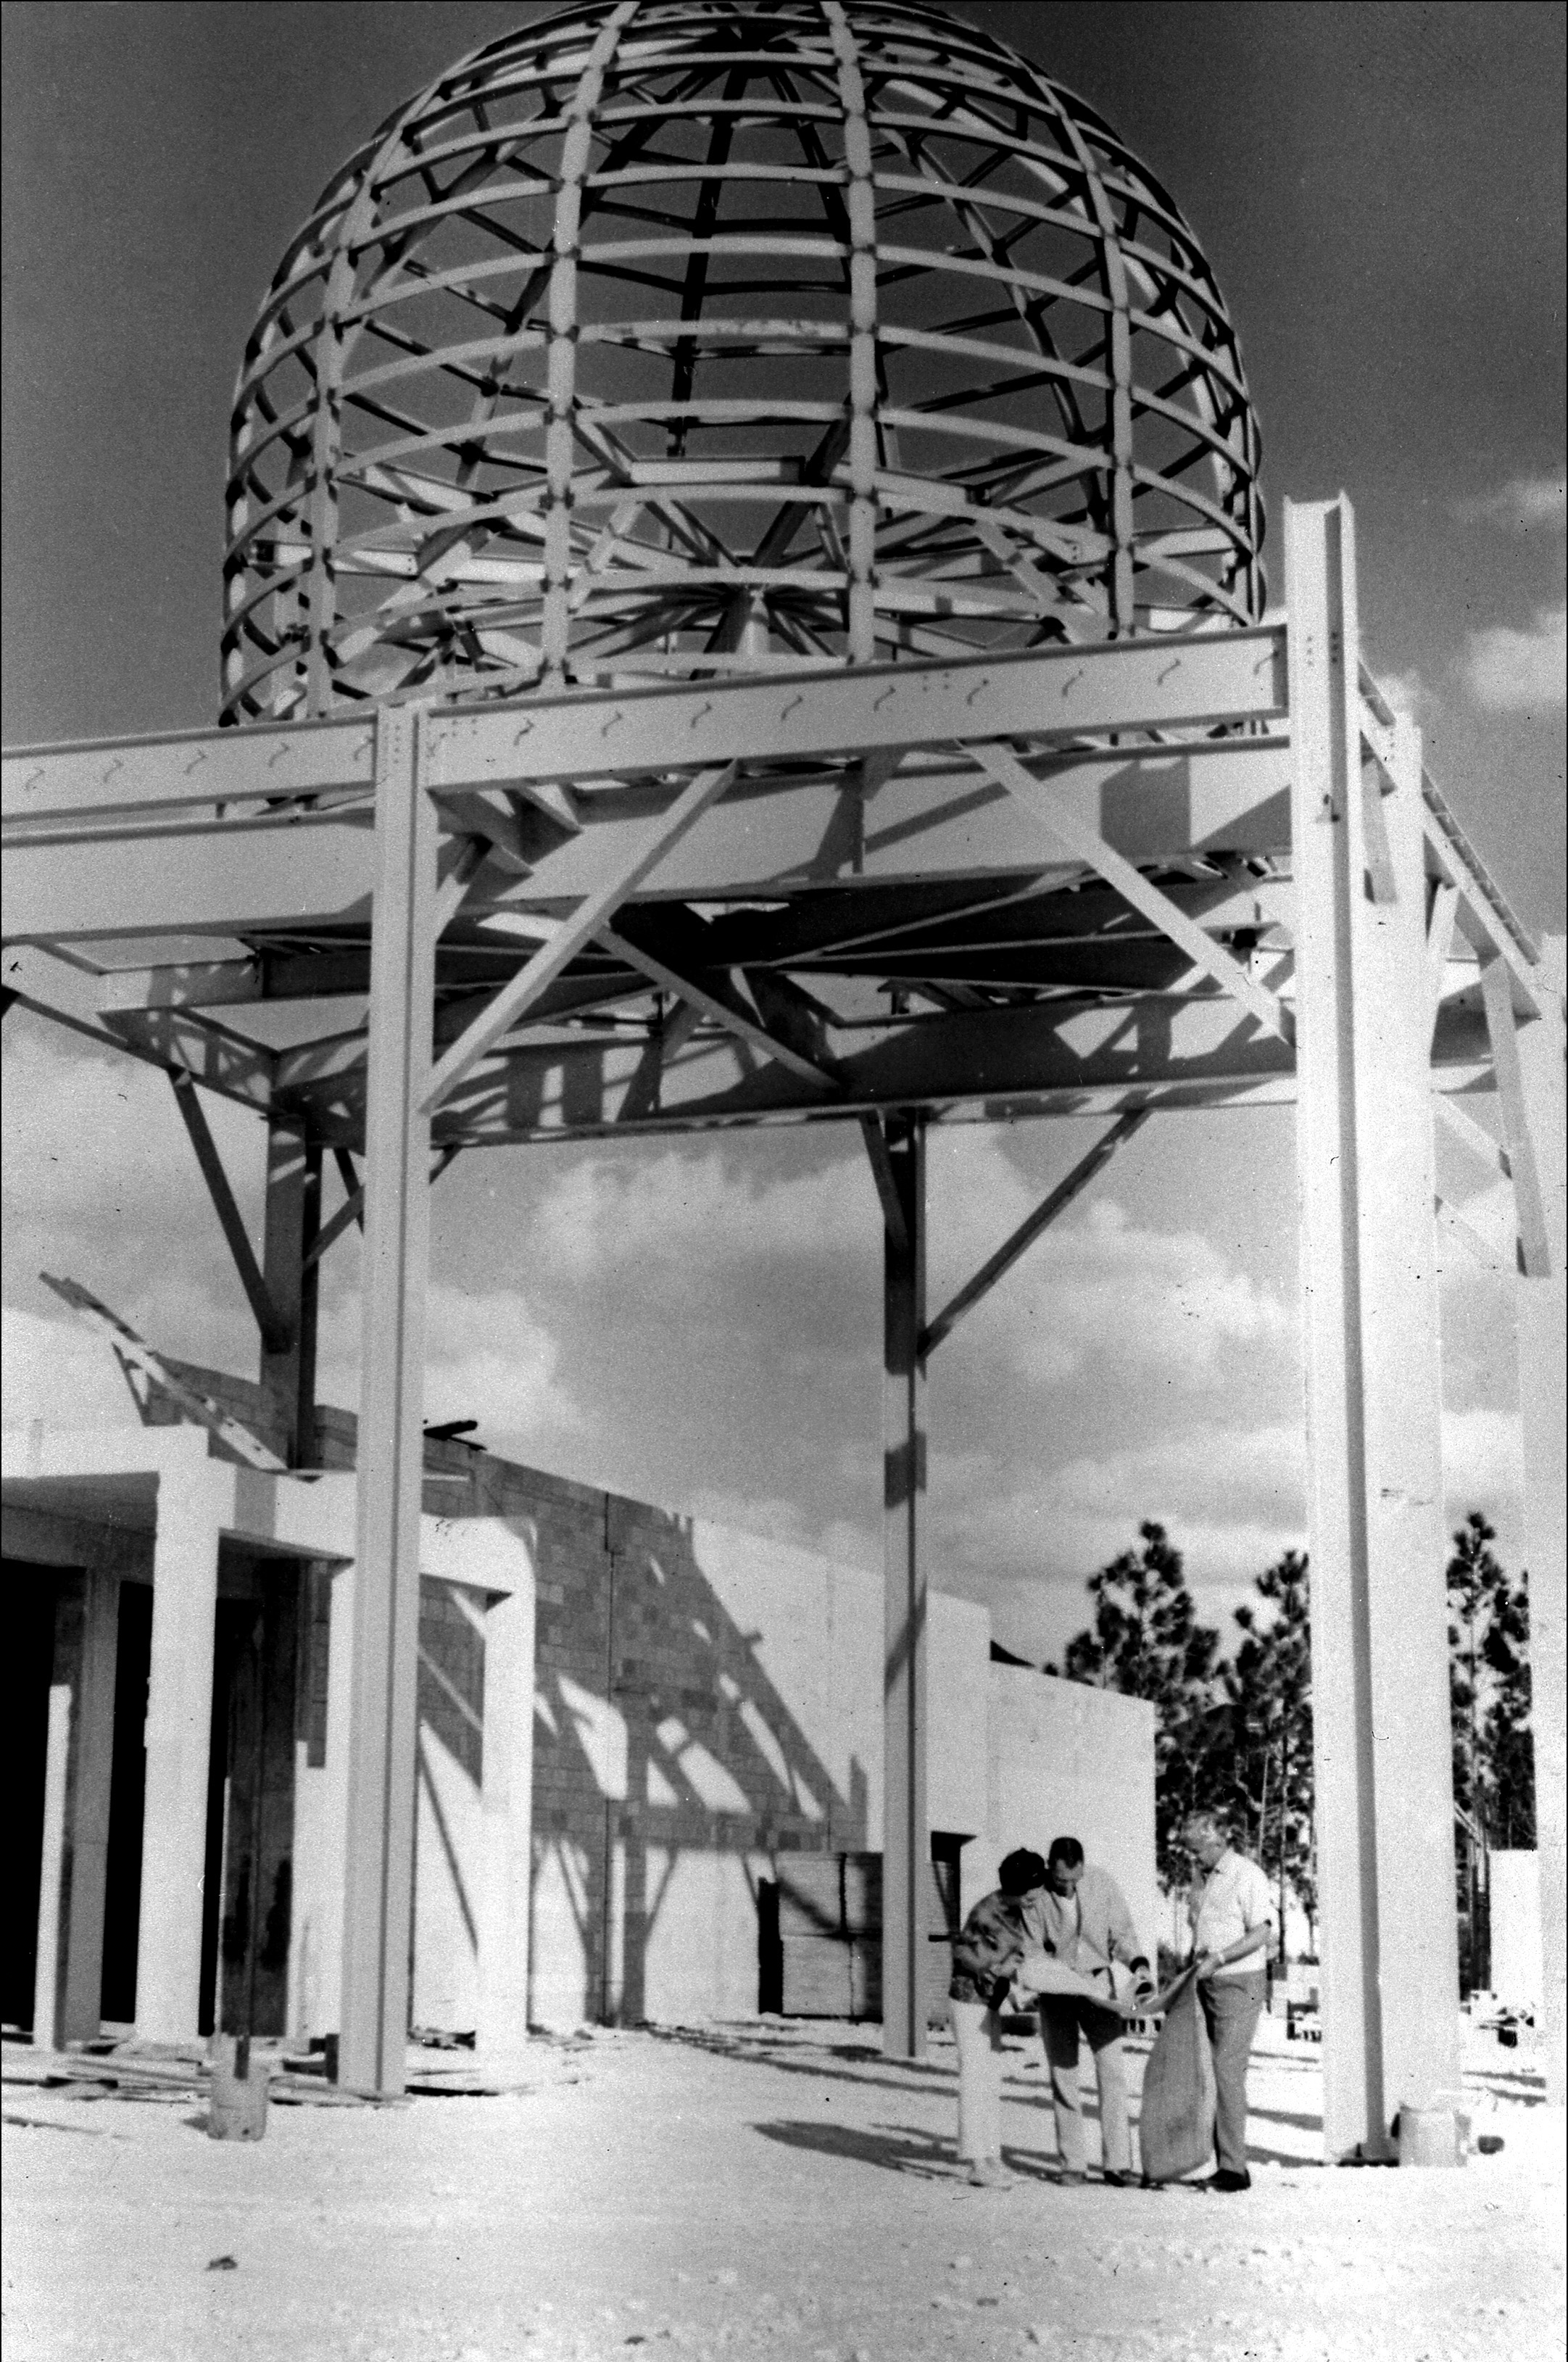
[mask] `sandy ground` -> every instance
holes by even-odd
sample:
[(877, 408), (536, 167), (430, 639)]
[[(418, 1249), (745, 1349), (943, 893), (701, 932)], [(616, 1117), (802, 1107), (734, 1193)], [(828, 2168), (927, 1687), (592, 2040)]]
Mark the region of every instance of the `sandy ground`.
[(1477, 2038), (1467, 2078), (1480, 2131), (1502, 2136), (1503, 2150), (1452, 2171), (1327, 2170), (1318, 2164), (1318, 2063), (1266, 2022), (1251, 2078), (1253, 2191), (1242, 2196), (1059, 2186), (1038, 2044), (1014, 2044), (1007, 2081), (1006, 2140), (1021, 2182), (1010, 2191), (971, 2191), (953, 2160), (955, 2069), (945, 2037), (922, 2065), (888, 2065), (859, 2027), (765, 2022), (715, 2028), (614, 2033), (530, 2046), (524, 2087), (493, 2097), (425, 2097), (383, 2109), (273, 2106), (260, 2145), (211, 2142), (190, 2099), (94, 2101), (6, 2081), (6, 2362), (602, 2362), (629, 2356), (921, 2362), (938, 2356), (1205, 2357), (1205, 2362), (1456, 2362), (1486, 2356), (1529, 2362), (1562, 2351), (1562, 2116), (1545, 2108), (1528, 2058)]

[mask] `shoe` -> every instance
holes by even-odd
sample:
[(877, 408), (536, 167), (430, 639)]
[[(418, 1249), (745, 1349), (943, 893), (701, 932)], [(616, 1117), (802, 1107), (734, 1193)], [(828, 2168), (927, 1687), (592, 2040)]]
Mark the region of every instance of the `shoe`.
[(1102, 2169), (1101, 2179), (1105, 2185), (1118, 2188), (1131, 2186), (1134, 2183), (1136, 2178), (1131, 2171), (1106, 2168)]
[(1057, 2172), (1056, 2179), (1058, 2186), (1077, 2186), (1083, 2185), (1087, 2180), (1086, 2172), (1077, 2169), (1066, 2169)]
[(987, 2158), (971, 2162), (967, 2181), (972, 2186), (991, 2189), (1010, 2189), (1014, 2186), (1016, 2178), (1002, 2163), (999, 2158)]
[(1250, 2172), (1220, 2169), (1198, 2186), (1205, 2190), (1219, 2193), (1232, 2193), (1247, 2191), (1252, 2187)]

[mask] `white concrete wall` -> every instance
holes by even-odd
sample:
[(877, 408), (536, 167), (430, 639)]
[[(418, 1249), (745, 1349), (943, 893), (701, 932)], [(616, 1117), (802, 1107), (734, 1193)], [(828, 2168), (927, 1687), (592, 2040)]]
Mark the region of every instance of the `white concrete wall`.
[(989, 1793), (988, 1746), (990, 1627), (988, 1611), (972, 1601), (935, 1592), (930, 1595), (931, 1638), (928, 1668), (928, 1825), (932, 1830), (958, 1834), (980, 1842), (988, 1827)]
[(1489, 1856), (1490, 1882), (1491, 1986), (1500, 2001), (1512, 2008), (1540, 2012), (1543, 1982), (1541, 1887), (1538, 1852), (1514, 1849), (1496, 1851)]
[(991, 1663), (988, 1668), (988, 1806), (986, 1841), (966, 1849), (963, 1859), (965, 1909), (994, 1882), (997, 1866), (1007, 1852), (1024, 1845), (1044, 1855), (1056, 1836), (1077, 1836), (1090, 1861), (1109, 1871), (1121, 1887), (1150, 1959), (1164, 1922), (1155, 1868), (1154, 1799), (1154, 1708), (1149, 1703), (1017, 1667)]
[(825, 1770), (835, 1795), (798, 1799), (811, 1819), (823, 1818), (824, 1840), (834, 1849), (875, 1849), (881, 1841), (881, 1585), (879, 1577), (791, 1546), (701, 1522), (694, 1526), (690, 1541), (697, 1562), (727, 1615), (742, 1631), (759, 1633), (754, 1652), (759, 1668), (787, 1706), (799, 1733)]

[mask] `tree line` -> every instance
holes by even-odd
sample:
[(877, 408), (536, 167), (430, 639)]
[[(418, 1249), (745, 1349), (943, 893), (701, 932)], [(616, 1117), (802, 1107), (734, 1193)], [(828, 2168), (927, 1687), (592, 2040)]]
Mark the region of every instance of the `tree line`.
[[(1309, 1559), (1292, 1549), (1255, 1578), (1255, 1597), (1233, 1612), (1235, 1633), (1227, 1655), (1219, 1630), (1199, 1623), (1179, 1551), (1159, 1522), (1143, 1522), (1138, 1541), (1088, 1580), (1092, 1618), (1047, 1672), (1149, 1700), (1156, 1708), (1155, 1792), (1157, 1871), (1166, 1893), (1185, 1882), (1188, 1869), (1178, 1838), (1187, 1815), (1199, 1806), (1220, 1807), (1278, 1889), (1282, 1947), (1286, 1900), (1293, 1894), (1314, 1929), (1317, 1913), (1313, 1833), (1313, 1754)], [(1454, 1532), (1447, 1578), (1456, 1865), (1463, 1985), (1487, 1982), (1486, 1860), (1491, 1849), (1535, 1845), (1534, 1759), (1530, 1730), (1528, 1575), (1513, 1583), (1494, 1553), (1495, 1529), (1474, 1510)]]

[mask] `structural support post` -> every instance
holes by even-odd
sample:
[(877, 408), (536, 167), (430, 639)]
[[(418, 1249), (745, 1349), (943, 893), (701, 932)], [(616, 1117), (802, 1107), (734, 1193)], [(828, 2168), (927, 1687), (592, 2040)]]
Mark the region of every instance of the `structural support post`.
[(308, 1142), (273, 1119), (269, 1120), (262, 1271), (268, 1293), (287, 1319), (291, 1331), (287, 1344), (261, 1342), (259, 1379), (274, 1400), (285, 1430), (283, 1455), (292, 1468), (315, 1466), (315, 1420), (319, 1259), (309, 1254), (320, 1227), (322, 1154), (320, 1143)]
[(1395, 783), (1369, 830), (1365, 798), (1382, 793), (1376, 778), (1363, 778), (1353, 513), (1344, 501), (1287, 508), (1286, 557), (1293, 750), (1292, 839), (1297, 900), (1297, 1151), (1307, 1411), (1319, 1901), (1322, 1934), (1326, 2155), (1388, 2156), (1393, 2114), (1453, 2090), (1457, 2079), (1457, 1951), (1454, 1911), (1439, 1342), (1419, 738), (1401, 727)]
[(366, 1115), (366, 1201), (354, 1606), (352, 1628), (339, 2081), (354, 2090), (393, 2094), (403, 2089), (412, 1897), (425, 1315), (429, 1227), (429, 1119), (420, 1107), (428, 1087), (432, 1042), (437, 825), (423, 779), (424, 714), (413, 707), (382, 707), (377, 718), (376, 839)]
[(197, 2036), (219, 1540), (217, 1506), (206, 1481), (206, 1435), (190, 1428), (191, 1464), (164, 1472), (160, 1483), (154, 1554), (150, 1663), (146, 1725), (146, 1773), (136, 1997), (136, 2032), (148, 2041), (189, 2042)]
[(50, 1705), (33, 2035), (39, 2047), (56, 2048), (99, 2034), (118, 1622), (119, 1578), (99, 1569), (66, 1577), (58, 1595)]
[(1563, 1022), (1564, 937), (1555, 935), (1542, 944), (1543, 1016), (1517, 1029), (1519, 1077), (1539, 1185), (1547, 1269), (1517, 1280), (1518, 1352), (1525, 1503), (1525, 1562), (1529, 1570), (1538, 1853), (1543, 1953), (1542, 2047), (1549, 2104), (1564, 2105), (1565, 1932), (1568, 1928), (1568, 1879), (1565, 1875), (1565, 1723), (1568, 1719), (1568, 1681), (1565, 1677), (1565, 1531), (1568, 1528), (1568, 1473), (1565, 1468), (1568, 1404), (1565, 1400), (1565, 1275), (1568, 1272), (1568, 1225), (1565, 1220)]
[(924, 1116), (889, 1118), (884, 1128), (885, 1170), (896, 1204), (885, 1206), (884, 1485), (885, 1628), (882, 1999), (885, 2053), (893, 2058), (922, 2058), (926, 2051), (925, 1960), (930, 1879), (926, 1784), (928, 1618), (923, 1543), (926, 1451), (924, 1415), (925, 1366), (920, 1345), (925, 1319), (926, 1198)]
[(482, 1793), (484, 1876), (479, 1926), (479, 1988), (476, 2052), (498, 2069), (514, 2062), (526, 2041), (532, 1850), (532, 1794), (535, 1669), (535, 1603), (531, 1582), (507, 1595), (491, 1596), (485, 1617), (484, 1705)]

